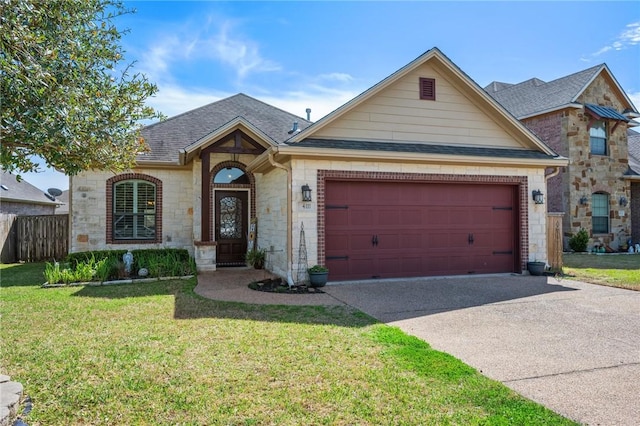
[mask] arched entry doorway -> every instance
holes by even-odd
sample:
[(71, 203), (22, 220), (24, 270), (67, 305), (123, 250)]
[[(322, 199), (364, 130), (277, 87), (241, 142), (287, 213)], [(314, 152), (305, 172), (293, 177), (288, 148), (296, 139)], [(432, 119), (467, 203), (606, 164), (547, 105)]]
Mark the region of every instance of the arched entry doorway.
[(212, 171), (210, 180), (211, 188), (212, 212), (210, 220), (212, 225), (212, 236), (216, 244), (216, 262), (218, 266), (236, 266), (245, 265), (245, 255), (247, 251), (247, 245), (249, 221), (252, 216), (251, 212), (253, 188), (253, 177), (245, 171), (243, 164), (236, 162), (226, 162), (217, 165)]

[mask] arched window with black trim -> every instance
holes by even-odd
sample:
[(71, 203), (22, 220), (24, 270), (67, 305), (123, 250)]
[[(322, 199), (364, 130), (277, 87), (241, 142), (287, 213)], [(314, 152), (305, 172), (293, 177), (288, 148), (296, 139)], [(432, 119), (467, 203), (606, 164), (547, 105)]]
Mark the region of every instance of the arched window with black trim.
[(156, 240), (156, 203), (157, 189), (154, 183), (149, 181), (132, 179), (134, 180), (128, 180), (120, 181), (113, 184), (113, 202), (112, 231), (114, 240)]
[(609, 233), (609, 195), (605, 193), (594, 193), (592, 196), (592, 230), (593, 234), (604, 234)]

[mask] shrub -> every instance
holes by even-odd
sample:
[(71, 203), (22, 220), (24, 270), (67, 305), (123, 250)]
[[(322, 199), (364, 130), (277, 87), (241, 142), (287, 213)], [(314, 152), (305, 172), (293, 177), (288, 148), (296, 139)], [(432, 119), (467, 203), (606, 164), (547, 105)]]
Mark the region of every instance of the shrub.
[(589, 239), (589, 235), (586, 229), (582, 228), (582, 229), (572, 236), (569, 240), (569, 246), (573, 251), (578, 252), (586, 252)]
[[(103, 250), (96, 251), (72, 253), (68, 255), (64, 263), (45, 264), (45, 279), (51, 284), (92, 281), (103, 281), (126, 278), (127, 276), (122, 258), (127, 250)], [(196, 273), (195, 261), (185, 249), (146, 249), (142, 250), (131, 250), (134, 258), (131, 274), (135, 276), (140, 268), (147, 268), (149, 272), (149, 277), (176, 276), (191, 275)]]

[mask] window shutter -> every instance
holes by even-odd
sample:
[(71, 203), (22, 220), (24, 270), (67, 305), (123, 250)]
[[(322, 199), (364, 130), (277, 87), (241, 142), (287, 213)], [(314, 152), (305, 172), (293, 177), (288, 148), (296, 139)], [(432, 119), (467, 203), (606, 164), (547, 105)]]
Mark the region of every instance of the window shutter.
[(420, 99), (425, 100), (435, 100), (436, 98), (435, 83), (435, 79), (431, 78), (419, 78), (420, 94)]

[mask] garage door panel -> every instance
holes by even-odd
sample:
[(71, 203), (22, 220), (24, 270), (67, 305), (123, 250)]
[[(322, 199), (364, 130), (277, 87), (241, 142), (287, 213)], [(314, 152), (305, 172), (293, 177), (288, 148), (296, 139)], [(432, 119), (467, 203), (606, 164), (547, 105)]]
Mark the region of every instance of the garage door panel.
[(326, 239), (325, 247), (327, 255), (331, 254), (333, 255), (336, 253), (348, 252), (350, 248), (349, 241), (349, 236), (346, 234), (340, 234), (330, 233), (332, 234), (327, 234)]
[[(516, 217), (517, 187), (506, 185), (443, 183), (398, 182), (328, 181), (326, 185), (326, 200), (337, 201), (348, 206), (340, 215), (332, 218), (332, 210), (326, 210), (326, 225), (325, 242), (327, 261), (333, 279), (356, 279), (482, 273), (514, 271), (516, 254)], [(337, 260), (332, 257), (346, 256), (347, 260)], [(377, 244), (372, 244), (373, 237), (377, 237)]]

